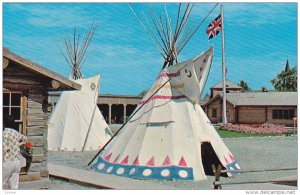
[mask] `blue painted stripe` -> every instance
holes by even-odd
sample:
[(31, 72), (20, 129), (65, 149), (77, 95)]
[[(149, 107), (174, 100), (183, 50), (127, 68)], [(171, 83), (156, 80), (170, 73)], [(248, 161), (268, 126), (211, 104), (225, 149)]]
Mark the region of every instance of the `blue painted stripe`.
[(98, 159), (96, 163), (92, 165), (92, 168), (100, 173), (111, 174), (124, 177), (142, 179), (166, 179), (189, 180), (194, 180), (193, 173), (193, 169), (189, 167), (182, 167), (171, 165), (173, 166), (153, 167), (148, 166), (132, 165), (128, 165), (116, 164), (108, 162), (104, 160), (100, 157), (98, 157)]
[[(237, 161), (235, 161), (230, 164), (226, 165), (226, 169), (229, 170), (240, 170), (240, 167)], [(240, 172), (230, 172), (230, 173), (232, 176), (240, 174)]]

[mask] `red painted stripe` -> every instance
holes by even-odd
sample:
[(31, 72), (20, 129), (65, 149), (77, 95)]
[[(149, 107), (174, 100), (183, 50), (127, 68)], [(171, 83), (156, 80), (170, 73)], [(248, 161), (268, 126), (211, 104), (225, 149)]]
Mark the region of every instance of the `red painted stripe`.
[(183, 95), (177, 96), (169, 96), (157, 95), (155, 96), (154, 96), (151, 98), (145, 101), (142, 101), (138, 104), (144, 104), (149, 103), (149, 102), (154, 100), (157, 99), (166, 99), (164, 100), (179, 99), (185, 98), (187, 97)]
[(159, 75), (156, 79), (157, 80), (163, 77), (166, 77), (171, 78), (180, 76), (180, 71), (179, 71), (175, 73), (163, 73)]

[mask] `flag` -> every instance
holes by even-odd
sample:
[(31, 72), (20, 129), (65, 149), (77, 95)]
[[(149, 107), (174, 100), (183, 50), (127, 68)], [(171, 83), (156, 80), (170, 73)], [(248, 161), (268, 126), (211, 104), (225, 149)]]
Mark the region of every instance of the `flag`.
[(214, 38), (221, 30), (222, 28), (221, 18), (221, 14), (219, 15), (207, 26), (206, 30), (207, 36), (208, 34), (208, 39)]

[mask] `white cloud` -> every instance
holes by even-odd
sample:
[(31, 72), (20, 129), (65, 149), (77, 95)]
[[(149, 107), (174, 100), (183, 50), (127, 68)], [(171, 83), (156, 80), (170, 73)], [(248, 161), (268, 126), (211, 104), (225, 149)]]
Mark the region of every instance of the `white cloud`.
[(67, 4), (50, 4), (52, 3), (44, 4), (40, 3), (36, 4), (28, 4), (7, 4), (7, 11), (23, 12), (27, 12), (27, 20), (28, 24), (35, 26), (42, 27), (73, 27), (75, 26), (80, 27), (84, 27), (88, 24), (89, 26), (95, 18), (93, 15), (86, 14), (85, 10), (79, 6), (75, 5), (71, 6)]
[[(223, 3), (224, 7), (224, 16), (227, 24), (242, 26), (246, 26), (251, 25), (253, 26), (280, 23), (284, 23), (288, 21), (292, 20), (296, 21), (296, 18), (294, 14), (297, 9), (296, 3), (288, 3)], [(214, 4), (204, 4), (200, 3), (193, 9), (193, 14), (198, 15), (201, 19), (205, 17), (208, 12), (210, 11)], [(213, 18), (217, 16), (220, 12), (220, 7), (218, 6), (212, 13), (209, 18)]]

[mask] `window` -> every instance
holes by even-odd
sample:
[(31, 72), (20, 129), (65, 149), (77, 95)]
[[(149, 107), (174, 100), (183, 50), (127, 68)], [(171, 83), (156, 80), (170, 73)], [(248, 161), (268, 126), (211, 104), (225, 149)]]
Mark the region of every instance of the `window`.
[(217, 110), (218, 109), (214, 108), (212, 110), (212, 116), (213, 118), (217, 118)]
[(287, 109), (285, 110), (273, 110), (273, 111), (272, 115), (273, 119), (292, 119), (294, 116), (294, 110), (292, 109), (287, 110)]
[[(15, 92), (4, 92), (3, 95), (3, 124), (5, 128), (8, 125), (13, 128), (17, 130), (20, 130), (22, 126), (22, 104), (21, 97), (22, 99), (21, 93)], [(9, 122), (10, 120), (12, 124), (8, 124)]]

